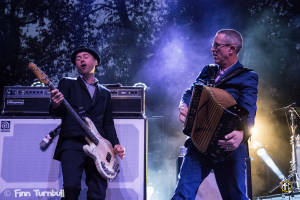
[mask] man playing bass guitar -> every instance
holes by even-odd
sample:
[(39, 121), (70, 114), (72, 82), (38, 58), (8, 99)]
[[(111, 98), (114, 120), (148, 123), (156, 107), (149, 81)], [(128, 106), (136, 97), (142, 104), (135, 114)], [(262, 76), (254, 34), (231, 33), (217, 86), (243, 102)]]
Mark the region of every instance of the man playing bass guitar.
[(98, 171), (93, 159), (86, 154), (83, 149), (84, 145), (88, 144), (84, 131), (71, 114), (65, 108), (62, 102), (66, 99), (74, 110), (81, 116), (87, 116), (94, 123), (95, 127), (99, 132), (103, 138), (107, 139), (112, 145), (114, 154), (118, 155), (122, 159), (125, 154), (125, 148), (119, 144), (112, 117), (111, 102), (111, 96), (109, 91), (104, 87), (99, 84), (94, 74), (95, 68), (100, 63), (100, 58), (97, 50), (89, 48), (81, 47), (73, 52), (71, 56), (71, 60), (80, 75), (76, 78), (62, 78), (59, 83), (58, 88), (51, 91), (51, 98), (50, 113), (62, 117), (62, 126), (60, 136), (55, 151), (54, 158), (61, 162), (63, 177), (65, 199), (71, 200), (78, 199), (81, 188), (81, 181), (83, 170), (85, 170), (86, 176), (86, 184), (88, 188), (87, 195), (87, 199), (92, 199), (105, 200), (107, 185), (107, 179), (102, 176)]

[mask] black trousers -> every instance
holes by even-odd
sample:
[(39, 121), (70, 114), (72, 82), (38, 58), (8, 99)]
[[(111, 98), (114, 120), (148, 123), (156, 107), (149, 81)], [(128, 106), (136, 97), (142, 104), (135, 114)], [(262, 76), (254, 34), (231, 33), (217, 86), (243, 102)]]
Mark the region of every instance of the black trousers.
[(79, 196), (81, 188), (81, 182), (83, 171), (84, 169), (86, 174), (86, 179), (85, 181), (88, 188), (87, 195), (87, 200), (105, 200), (107, 185), (107, 180), (101, 177), (97, 170), (93, 160), (89, 157), (82, 151), (76, 150), (65, 150), (60, 154), (62, 168), (64, 187), (65, 200), (77, 200)]

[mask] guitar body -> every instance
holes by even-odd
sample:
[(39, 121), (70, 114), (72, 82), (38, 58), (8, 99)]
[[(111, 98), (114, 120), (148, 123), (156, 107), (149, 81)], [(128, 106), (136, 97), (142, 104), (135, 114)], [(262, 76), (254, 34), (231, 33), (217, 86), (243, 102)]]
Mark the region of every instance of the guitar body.
[(99, 141), (98, 145), (95, 145), (87, 136), (86, 139), (89, 144), (88, 145), (84, 145), (83, 148), (84, 152), (94, 160), (96, 167), (98, 171), (101, 175), (103, 177), (110, 180), (115, 178), (117, 175), (119, 171), (119, 164), (117, 158), (115, 154), (112, 146), (110, 142), (101, 136), (97, 130), (93, 122), (87, 117), (84, 118), (84, 119), (91, 131), (98, 140)]

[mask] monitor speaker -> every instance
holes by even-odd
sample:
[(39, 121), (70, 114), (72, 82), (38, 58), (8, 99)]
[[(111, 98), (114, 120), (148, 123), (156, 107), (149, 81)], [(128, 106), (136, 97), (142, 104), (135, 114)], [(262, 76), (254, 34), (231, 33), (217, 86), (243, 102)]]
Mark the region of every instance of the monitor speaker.
[[(61, 120), (48, 118), (26, 118), (25, 116), (21, 118), (3, 118), (3, 115), (0, 119), (1, 126), (0, 133), (0, 199), (29, 199), (33, 200), (42, 199), (59, 199), (63, 194), (62, 185), (63, 187), (61, 170), (59, 162), (52, 159), (57, 138), (53, 142), (45, 151), (40, 151), (40, 142), (49, 132), (53, 130), (60, 124)], [(126, 157), (120, 161), (120, 172), (115, 180), (109, 181), (106, 200), (124, 200), (131, 199), (142, 200), (146, 199), (146, 133), (147, 121), (144, 119), (115, 119), (115, 125), (120, 142), (126, 149)], [(86, 199), (86, 187), (82, 180), (82, 192), (80, 196), (81, 200)]]

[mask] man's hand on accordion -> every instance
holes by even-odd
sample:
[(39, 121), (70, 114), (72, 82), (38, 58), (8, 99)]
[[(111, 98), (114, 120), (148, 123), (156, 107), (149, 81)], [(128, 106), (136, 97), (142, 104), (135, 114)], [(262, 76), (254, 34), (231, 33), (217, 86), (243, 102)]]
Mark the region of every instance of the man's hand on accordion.
[(225, 136), (225, 140), (219, 140), (218, 143), (219, 146), (226, 151), (234, 151), (239, 146), (243, 139), (243, 131), (242, 131), (235, 130), (230, 133), (226, 135)]
[(183, 123), (185, 122), (188, 111), (188, 108), (186, 104), (182, 102), (180, 102), (179, 107), (179, 113), (180, 111), (179, 116), (179, 120)]

